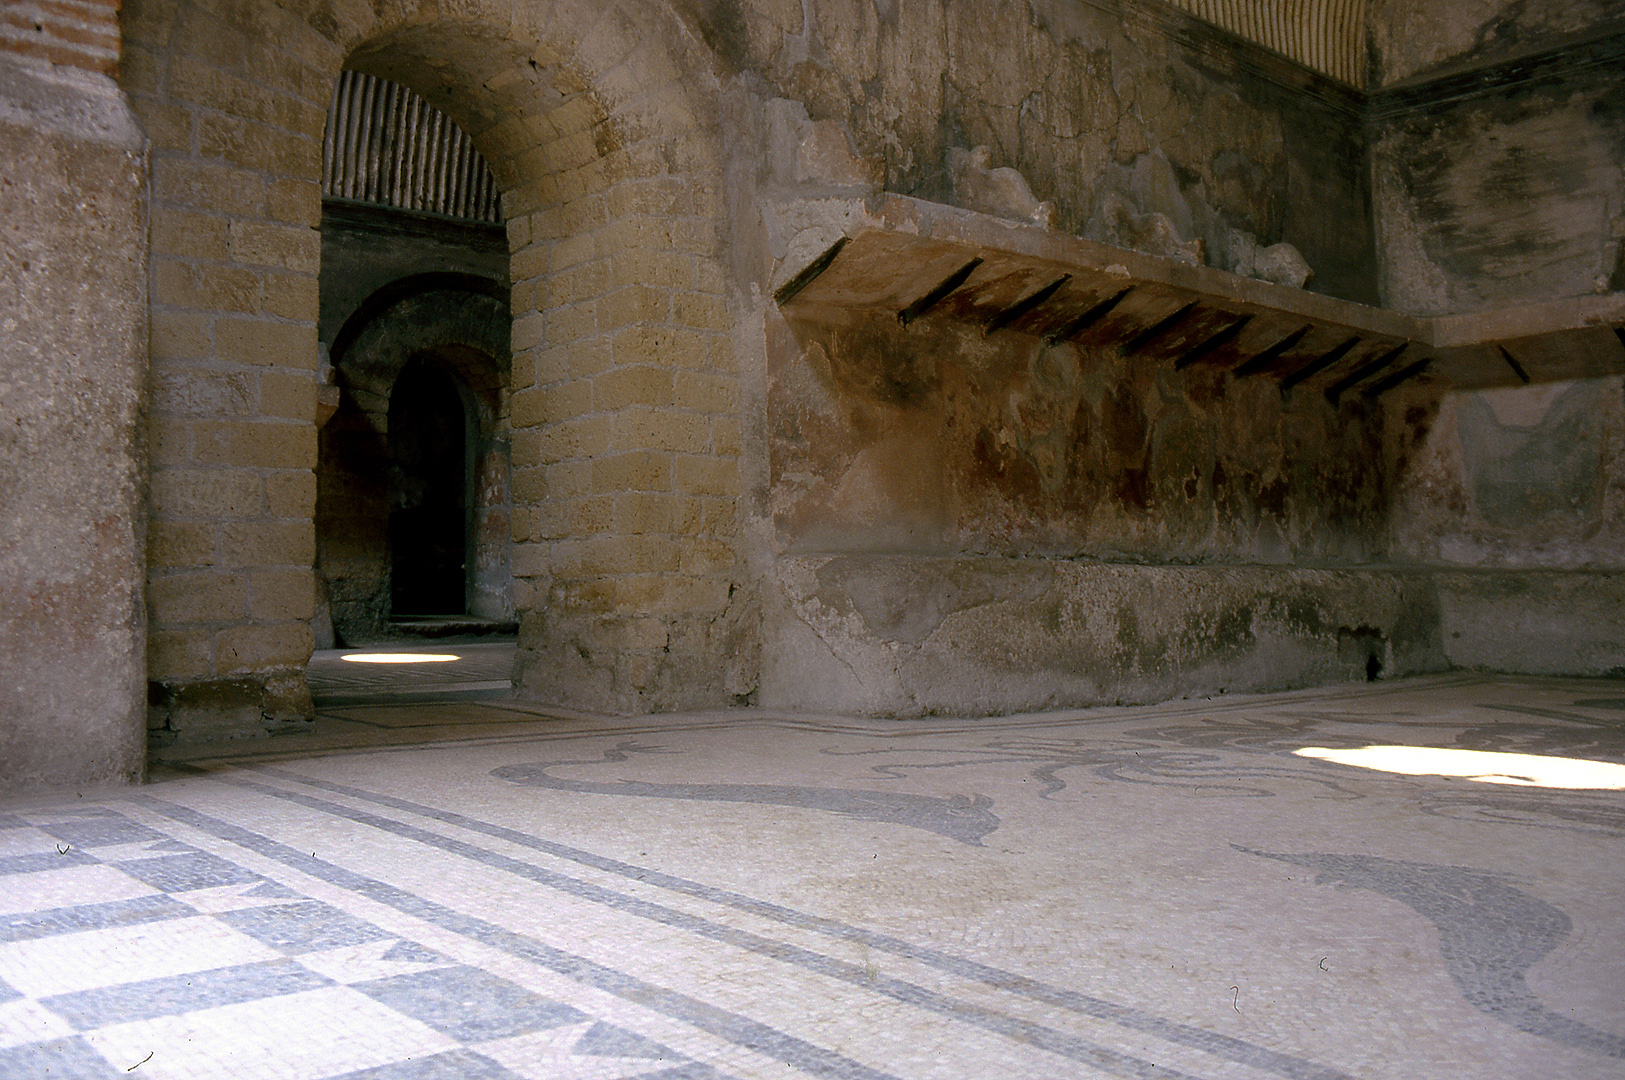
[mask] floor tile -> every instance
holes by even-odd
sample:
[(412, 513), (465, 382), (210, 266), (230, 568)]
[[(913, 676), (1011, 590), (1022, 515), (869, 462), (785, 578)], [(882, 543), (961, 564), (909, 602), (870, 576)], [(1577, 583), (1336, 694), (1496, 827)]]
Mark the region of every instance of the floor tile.
[(275, 998), (332, 985), (330, 980), (292, 960), (284, 960), (216, 968), (42, 998), (41, 1004), (80, 1030), (186, 1013), (236, 1003), (262, 1001), (270, 1010), (278, 1007)]
[(63, 846), (60, 839), (41, 829), (29, 824), (22, 823), (20, 819), (12, 819), (17, 823), (9, 827), (0, 826), (0, 858), (8, 858), (19, 855), (43, 854), (56, 851)]
[(82, 931), (121, 927), (190, 916), (195, 910), (165, 894), (153, 894), (122, 900), (95, 903), (92, 896), (87, 903), (40, 910), (14, 912), (0, 917), (0, 942), (20, 941)]
[(0, 978), (26, 995), (36, 998), (240, 964), (280, 959), (282, 954), (212, 918), (196, 917), (78, 932), (37, 939), (0, 944)]
[(520, 1076), (507, 1069), (489, 1057), (466, 1050), (455, 1050), (346, 1074), (337, 1080), (521, 1080)]
[(95, 859), (79, 851), (64, 846), (54, 850), (45, 850), (0, 857), (0, 877), (37, 873), (96, 863)]
[(114, 867), (93, 865), (78, 865), (14, 875), (6, 881), (6, 888), (0, 891), (0, 917), (14, 913), (88, 903), (110, 902), (157, 895), (157, 890)]
[(318, 951), (388, 939), (389, 935), (368, 923), (318, 901), (300, 900), (295, 902), (236, 909), (219, 915), (222, 922), (271, 947), (290, 955)]
[(386, 979), (395, 976), (419, 972), (429, 968), (453, 966), (451, 961), (421, 946), (391, 938), (385, 938), (360, 944), (302, 954), (299, 959), (303, 965), (339, 983), (350, 984)]
[(127, 1080), (126, 1072), (108, 1061), (80, 1036), (32, 1043), (0, 1049), (0, 1076), (23, 1078), (48, 1078), (63, 1077), (75, 1080)]
[(519, 1076), (532, 1080), (616, 1080), (623, 1077), (643, 1077), (664, 1072), (682, 1064), (672, 1052), (635, 1039), (625, 1048), (631, 1052), (611, 1053), (606, 1039), (588, 1040), (587, 1034), (605, 1026), (590, 1021), (484, 1044), (480, 1051), (500, 1061)]
[(186, 891), (183, 898), (189, 907), (201, 912), (216, 913), (276, 905), (287, 901), (301, 899), (297, 893), (272, 881), (254, 879), (239, 883)]
[(511, 982), (470, 967), (462, 966), (416, 972), (358, 984), (354, 988), (463, 1042), (480, 1042), (551, 1028), (581, 1020), (583, 1015), (572, 1007), (540, 997)]
[(70, 819), (42, 825), (41, 830), (63, 842), (77, 847), (88, 848), (156, 842), (166, 839), (162, 834), (119, 816)]
[(71, 1038), (75, 1032), (74, 1024), (56, 1011), (26, 997), (0, 1002), (0, 1048), (16, 1047), (23, 1044)]
[(149, 1052), (153, 1056), (140, 1066), (140, 1074), (150, 1080), (274, 1080), (291, 1076), (328, 1077), (457, 1048), (456, 1042), (344, 986), (279, 997), (274, 1003), (248, 1002), (198, 1010), (182, 1015), (109, 1026), (83, 1036), (111, 1062), (138, 1061)]
[(227, 861), (202, 852), (194, 852), (131, 860), (118, 864), (120, 869), (155, 888), (166, 892), (180, 892), (258, 881), (257, 876)]

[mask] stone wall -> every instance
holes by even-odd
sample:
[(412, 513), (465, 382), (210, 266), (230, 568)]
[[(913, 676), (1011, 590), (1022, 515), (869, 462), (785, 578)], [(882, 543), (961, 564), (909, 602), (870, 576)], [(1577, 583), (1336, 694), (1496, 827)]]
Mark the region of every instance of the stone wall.
[[(145, 714), (140, 412), (146, 364), (145, 145), (125, 100), (104, 70), (111, 65), (101, 44), (83, 53), (57, 45), (19, 46), (10, 33), (0, 36), (0, 314), (0, 612), (0, 781), (8, 791), (46, 784), (79, 786), (136, 779), (144, 775)], [(60, 39), (60, 24), (38, 34)], [(54, 67), (34, 55), (78, 66)]]
[(70, 69), (85, 70), (107, 75), (116, 75), (120, 57), (119, 0), (78, 0), (72, 4), (47, 0), (22, 0), (8, 4), (0, 12), (0, 50), (16, 57), (25, 57)]
[(1456, 666), (1544, 673), (1603, 674), (1625, 670), (1625, 380), (1617, 377), (1449, 394), (1443, 401), (1435, 428), (1400, 484), (1393, 521), (1395, 557), (1439, 570), (1444, 652)]
[[(1617, 377), (1504, 399), (1423, 385), (1382, 405), (1278, 394), (1272, 385), (1079, 350), (847, 322), (785, 320), (771, 292), (839, 233), (845, 208), (889, 190), (1246, 273), (1259, 247), (1289, 242), (1308, 260), (1310, 290), (1432, 314), (1620, 289), (1625, 242), (1618, 2), (1372, 6), (1373, 99), (1159, 3), (1125, 0), (903, 5), (875, 0), (337, 4), (336, 0), (129, 0), (110, 40), (108, 4), (11, 6), (2, 21), (8, 245), (7, 430), (20, 430), (9, 470), (7, 608), (28, 613), (6, 636), (8, 771), (30, 779), (134, 775), (142, 646), (155, 723), (179, 737), (250, 736), (311, 714), (302, 670), (313, 644), (319, 334), (340, 320), (321, 292), (321, 129), (336, 77), (347, 66), (409, 85), (469, 132), (502, 189), (512, 395), (489, 410), (511, 434), (513, 600), (521, 621), (520, 692), (557, 704), (631, 712), (751, 701), (884, 712), (1027, 708), (1433, 670), (1450, 662), (1515, 670), (1609, 671), (1620, 561)], [(137, 427), (144, 322), (149, 324), (144, 508)], [(47, 738), (68, 714), (89, 717), (70, 753)], [(1550, 644), (1537, 659), (1517, 635)]]
[[(1580, 3), (1378, 4), (1374, 9), (1374, 45), (1388, 89), (1372, 101), (1382, 289), (1385, 305), (1426, 314), (1469, 312), (1625, 290), (1625, 6), (1611, 0)], [(1625, 669), (1625, 478), (1625, 405), (1618, 376), (1524, 386), (1509, 371), (1505, 388), (1456, 392), (1444, 396), (1431, 436), (1410, 461), (1396, 488), (1393, 557), (1437, 571), (1444, 651), (1453, 665), (1507, 671), (1600, 675)]]
[(247, 732), (306, 719), (311, 708), (302, 672), (311, 644), (316, 369), (315, 313), (319, 259), (319, 191), (315, 177), (329, 86), (312, 67), (330, 47), (291, 17), (268, 10), (218, 12), (202, 6), (137, 3), (123, 7), (125, 58), (120, 78), (151, 141), (152, 153), (149, 601), (151, 617), (147, 674), (164, 709), (154, 720), (184, 737)]
[(1431, 316), (1625, 290), (1625, 28), (1611, 36), (1386, 92), (1374, 99), (1372, 149), (1380, 223), (1381, 292), (1384, 307)]

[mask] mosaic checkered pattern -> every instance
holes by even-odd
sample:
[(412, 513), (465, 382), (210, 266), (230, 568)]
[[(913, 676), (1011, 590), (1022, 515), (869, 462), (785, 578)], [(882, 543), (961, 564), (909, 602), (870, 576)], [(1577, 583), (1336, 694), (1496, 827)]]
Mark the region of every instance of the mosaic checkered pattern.
[(344, 1077), (350, 1080), (509, 1080), (645, 1078), (703, 1080), (719, 1075), (653, 1041), (411, 941), (211, 853), (199, 850), (111, 809), (7, 815), (0, 827), (0, 1077), (173, 1078), (177, 1080)]

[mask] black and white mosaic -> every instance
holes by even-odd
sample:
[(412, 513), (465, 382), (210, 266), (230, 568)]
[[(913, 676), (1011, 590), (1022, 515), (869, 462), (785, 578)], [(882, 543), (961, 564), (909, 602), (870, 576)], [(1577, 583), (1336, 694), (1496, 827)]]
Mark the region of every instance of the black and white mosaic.
[[(462, 964), (211, 853), (195, 849), (108, 808), (59, 815), (48, 812), (0, 819), (0, 845), (48, 849), (7, 860), (0, 888), (13, 907), (39, 875), (77, 874), (86, 897), (113, 892), (141, 894), (7, 915), (0, 920), (0, 1077), (253, 1076), (399, 1080), (641, 1076), (666, 1080), (719, 1080), (721, 1074), (662, 1045), (483, 970)], [(548, 1033), (546, 1055), (515, 1054), (514, 1042)], [(280, 1045), (263, 1046), (268, 1025), (291, 1037)], [(156, 966), (172, 972), (155, 978), (128, 978)], [(162, 958), (142, 954), (162, 947)]]
[[(1625, 796), (1372, 772), (1293, 755), (1298, 748), (1399, 744), (1620, 759), (1623, 685), (1452, 678), (1404, 685), (1047, 716), (893, 722), (735, 713), (650, 719), (547, 718), (479, 703), (380, 708), (377, 731), (435, 724), (436, 709), (457, 710), (437, 745), (307, 757), (252, 758), (187, 767), (151, 787), (69, 802), (13, 802), (0, 811), (0, 1077), (555, 1078), (954, 1080), (962, 1076), (1270, 1078), (1616, 1077), (1625, 1058), (1625, 911), (1619, 910)], [(520, 718), (510, 734), (489, 732), (502, 715)]]

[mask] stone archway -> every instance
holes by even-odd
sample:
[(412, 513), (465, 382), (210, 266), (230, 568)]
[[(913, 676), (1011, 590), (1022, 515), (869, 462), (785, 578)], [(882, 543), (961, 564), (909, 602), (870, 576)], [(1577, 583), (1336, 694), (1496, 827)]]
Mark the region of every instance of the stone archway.
[(353, 49), (348, 66), (412, 88), (468, 132), (498, 180), (512, 255), (513, 361), (509, 418), (512, 430), (514, 595), (521, 622), (517, 681), (528, 696), (591, 708), (633, 711), (730, 702), (741, 677), (717, 657), (745, 652), (722, 639), (739, 632), (740, 620), (725, 618), (743, 577), (738, 550), (739, 398), (720, 266), (720, 165), (706, 102), (715, 92), (704, 50), (673, 60), (694, 46), (689, 31), (668, 12), (648, 8), (600, 16), (581, 39), (558, 33), (578, 13), (562, 11), (533, 41), (447, 21), (397, 27)]
[[(126, 91), (153, 140), (152, 381), (166, 390), (153, 417), (151, 581), (149, 675), (165, 688), (251, 682), (264, 689), (260, 712), (272, 721), (310, 715), (302, 677), (314, 608), (318, 238), (322, 129), (334, 81), (345, 66), (408, 85), (464, 128), (498, 180), (511, 257), (513, 367), (507, 409), (513, 436), (513, 594), (522, 622), (520, 676), (526, 694), (560, 703), (629, 711), (729, 702), (729, 673), (715, 658), (732, 650), (716, 639), (743, 574), (738, 548), (739, 398), (719, 248), (723, 182), (715, 133), (716, 57), (667, 4), (489, 4), (472, 18), (444, 18), (438, 5), (261, 7), (250, 13), (228, 0), (129, 0)], [(237, 29), (230, 57), (208, 49), (213, 36), (179, 32), (196, 21)]]

